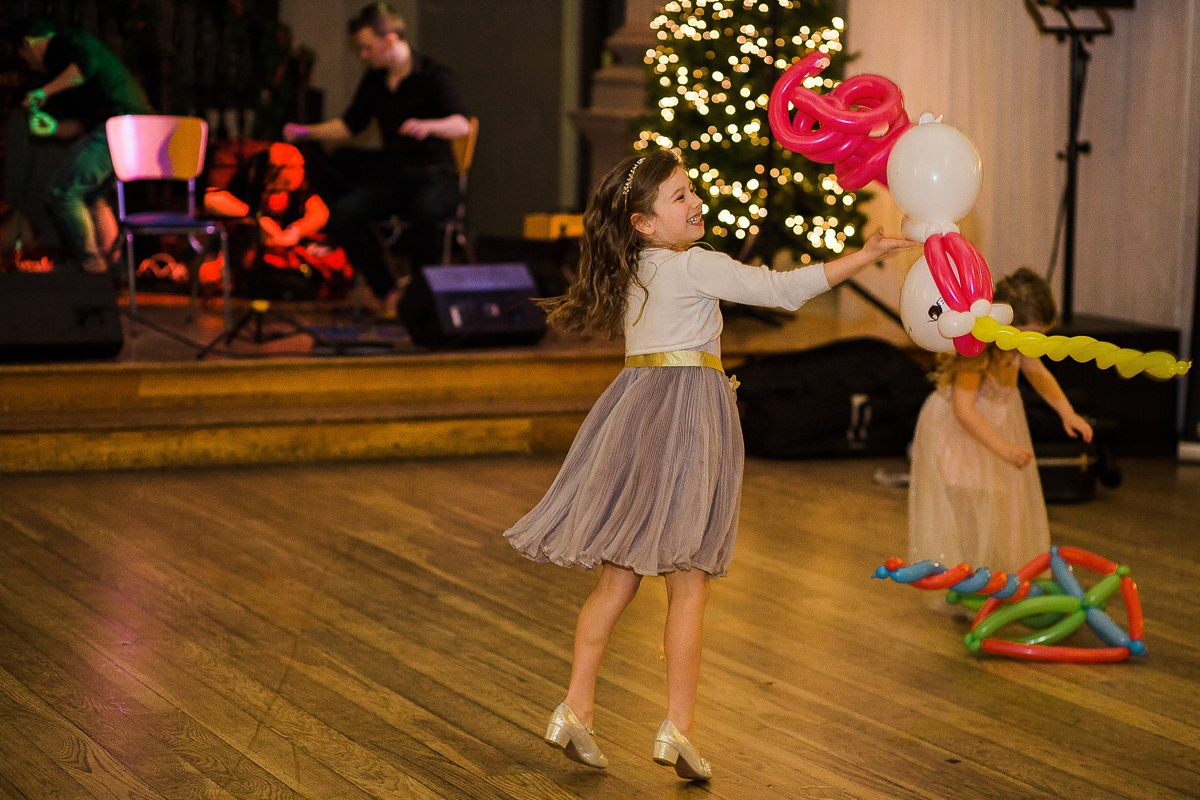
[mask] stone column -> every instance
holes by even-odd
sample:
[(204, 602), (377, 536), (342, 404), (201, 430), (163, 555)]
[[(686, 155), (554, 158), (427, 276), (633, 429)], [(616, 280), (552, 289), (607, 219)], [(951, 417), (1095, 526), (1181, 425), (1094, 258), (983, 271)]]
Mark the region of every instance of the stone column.
[(624, 156), (631, 152), (634, 138), (631, 132), (632, 120), (645, 112), (645, 85), (644, 54), (657, 43), (649, 24), (657, 14), (660, 3), (655, 0), (626, 0), (625, 24), (611, 35), (604, 46), (613, 56), (612, 63), (594, 72), (590, 107), (577, 109), (570, 116), (590, 145), (589, 173), (592, 185)]

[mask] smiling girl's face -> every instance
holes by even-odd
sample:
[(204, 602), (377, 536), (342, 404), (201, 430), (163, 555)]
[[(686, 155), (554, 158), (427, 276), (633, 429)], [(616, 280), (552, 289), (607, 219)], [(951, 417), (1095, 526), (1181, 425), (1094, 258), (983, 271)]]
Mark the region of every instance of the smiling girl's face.
[(633, 225), (644, 236), (649, 244), (680, 249), (698, 240), (704, 235), (703, 204), (685, 170), (680, 166), (659, 187), (650, 216), (634, 215)]

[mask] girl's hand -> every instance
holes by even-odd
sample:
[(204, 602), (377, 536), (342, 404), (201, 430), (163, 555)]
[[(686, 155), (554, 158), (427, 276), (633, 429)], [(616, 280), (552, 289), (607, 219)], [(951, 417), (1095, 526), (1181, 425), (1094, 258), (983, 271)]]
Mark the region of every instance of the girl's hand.
[(264, 243), (269, 246), (282, 247), (290, 247), (298, 244), (301, 237), (300, 232), (291, 226), (285, 229), (281, 228), (274, 220), (268, 217), (264, 217), (259, 220), (263, 233)]
[(27, 109), (38, 109), (44, 104), (47, 96), (43, 88), (38, 88), (28, 92), (22, 102), (22, 106)]
[(267, 216), (263, 216), (258, 219), (259, 226), (265, 236), (272, 238), (279, 236), (282, 232), (281, 228), (275, 220)]
[(1073, 438), (1082, 437), (1084, 441), (1090, 443), (1093, 437), (1093, 431), (1090, 425), (1083, 418), (1073, 411), (1062, 415), (1063, 426), (1068, 435)]
[(1007, 462), (1018, 469), (1023, 469), (1033, 461), (1034, 455), (1033, 451), (1012, 443), (1006, 442), (1003, 450), (999, 455)]
[(882, 226), (865, 242), (861, 252), (871, 261), (878, 261), (895, 252), (922, 245), (921, 243), (904, 238), (885, 238)]
[(284, 125), (282, 133), (285, 141), (290, 142), (302, 141), (309, 138), (310, 132), (308, 126), (289, 122)]

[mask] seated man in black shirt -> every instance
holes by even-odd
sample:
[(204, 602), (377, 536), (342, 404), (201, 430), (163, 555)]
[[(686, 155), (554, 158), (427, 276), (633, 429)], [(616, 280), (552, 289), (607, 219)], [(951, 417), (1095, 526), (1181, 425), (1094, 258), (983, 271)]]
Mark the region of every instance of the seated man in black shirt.
[(53, 178), (45, 202), (65, 244), (86, 271), (103, 272), (108, 268), (102, 253), (110, 248), (116, 236), (115, 220), (104, 198), (114, 176), (104, 122), (111, 116), (150, 113), (150, 106), (143, 91), (117, 57), (96, 38), (80, 30), (59, 29), (49, 20), (30, 21), (18, 51), (32, 70), (53, 76), (51, 80), (28, 94), (23, 105), (39, 107), (60, 121), (54, 136), (65, 139), (75, 139), (66, 159)]
[(396, 215), (411, 222), (411, 256), (414, 267), (439, 262), (440, 252), (436, 225), (453, 213), (457, 201), (458, 183), (450, 140), (469, 134), (470, 125), (449, 70), (413, 52), (405, 37), (405, 23), (385, 2), (368, 4), (347, 26), (367, 69), (344, 115), (312, 126), (289, 124), (284, 127), (285, 140), (341, 141), (365, 129), (373, 117), (378, 120), (383, 141), (383, 156), (373, 176), (333, 203), (327, 230), (345, 249), (355, 269), (361, 271), (377, 297), (394, 299), (396, 284), (366, 223)]

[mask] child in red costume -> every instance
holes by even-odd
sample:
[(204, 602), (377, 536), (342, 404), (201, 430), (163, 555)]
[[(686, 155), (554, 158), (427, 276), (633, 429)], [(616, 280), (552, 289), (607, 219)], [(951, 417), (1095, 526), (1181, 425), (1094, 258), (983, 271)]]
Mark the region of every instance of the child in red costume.
[(258, 226), (257, 246), (247, 249), (243, 266), (249, 269), (266, 265), (283, 269), (316, 270), (324, 277), (323, 292), (337, 279), (349, 280), (354, 274), (343, 250), (325, 244), (322, 231), (329, 217), (329, 210), (323, 200), (309, 188), (305, 176), (304, 158), (298, 149), (290, 144), (274, 143), (250, 159), (239, 169), (226, 189), (210, 189), (204, 198), (207, 212), (229, 217), (254, 217)]

